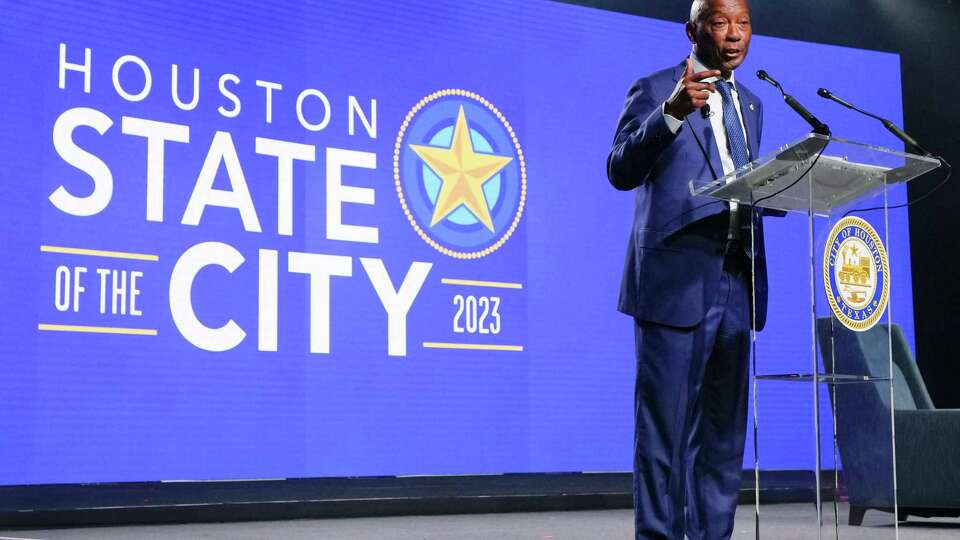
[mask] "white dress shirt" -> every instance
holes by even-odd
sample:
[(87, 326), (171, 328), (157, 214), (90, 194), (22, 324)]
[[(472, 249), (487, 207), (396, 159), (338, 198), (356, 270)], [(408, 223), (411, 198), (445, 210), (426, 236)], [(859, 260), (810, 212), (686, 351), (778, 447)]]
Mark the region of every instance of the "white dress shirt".
[[(711, 92), (706, 102), (710, 110), (709, 117), (723, 170), (722, 175), (727, 175), (736, 169), (727, 141), (726, 131), (723, 122), (723, 108), (722, 97), (719, 92)], [(735, 75), (732, 71), (728, 80), (732, 87), (732, 97), (739, 120), (740, 127), (744, 134), (744, 141), (748, 141), (735, 80)], [(665, 122), (672, 133), (676, 134), (681, 128), (683, 121), (665, 113), (665, 103), (661, 108)], [(709, 70), (698, 58), (695, 54), (691, 53), (690, 57), (693, 62), (693, 71), (696, 73)], [(720, 77), (709, 77), (700, 82), (709, 83), (719, 81)], [(682, 87), (683, 79), (677, 82), (677, 88)], [(731, 209), (736, 210), (736, 203), (731, 203)], [(690, 114), (700, 114), (699, 110)]]
[[(722, 96), (718, 92), (711, 92), (707, 100), (707, 104), (710, 109), (710, 121), (725, 176), (736, 169), (727, 143), (727, 138), (722, 116), (723, 112)], [(744, 141), (748, 140), (746, 134), (735, 78), (735, 73), (731, 72), (728, 82), (732, 84), (732, 95), (741, 128), (744, 133)], [(672, 117), (664, 111), (664, 119), (672, 133), (677, 133), (682, 125), (682, 120)], [(690, 56), (693, 62), (693, 71), (696, 73), (709, 70), (692, 52)], [(709, 83), (718, 81), (720, 77), (709, 77), (700, 82)], [(682, 86), (683, 78), (678, 83), (678, 87)], [(691, 114), (699, 114), (698, 111)]]

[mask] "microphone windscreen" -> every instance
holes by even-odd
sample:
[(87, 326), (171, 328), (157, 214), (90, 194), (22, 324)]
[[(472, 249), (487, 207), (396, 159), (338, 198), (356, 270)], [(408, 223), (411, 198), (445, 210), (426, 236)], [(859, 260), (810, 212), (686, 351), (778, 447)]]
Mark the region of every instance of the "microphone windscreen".
[(831, 92), (824, 88), (819, 88), (817, 92), (817, 94), (821, 96), (821, 97), (828, 98), (828, 99), (832, 96)]
[(756, 76), (761, 80), (766, 80), (768, 79), (768, 75), (767, 75), (766, 71), (761, 69), (756, 72)]

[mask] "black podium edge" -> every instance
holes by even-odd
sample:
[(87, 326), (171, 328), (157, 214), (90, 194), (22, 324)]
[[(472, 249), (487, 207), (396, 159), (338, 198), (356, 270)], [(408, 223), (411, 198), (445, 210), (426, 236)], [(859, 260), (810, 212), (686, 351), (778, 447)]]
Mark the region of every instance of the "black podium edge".
[[(608, 473), (560, 473), (441, 476), (322, 478), (225, 481), (196, 481), (0, 486), (0, 528), (41, 528), (75, 526), (147, 524), (361, 517), (410, 515), (623, 509), (632, 508), (632, 477), (628, 472)], [(762, 471), (761, 476), (761, 504), (814, 501), (813, 471)], [(754, 503), (754, 471), (744, 471), (740, 500), (744, 504)], [(824, 472), (824, 485), (832, 485), (833, 472)], [(825, 501), (830, 499), (830, 490), (824, 490)]]

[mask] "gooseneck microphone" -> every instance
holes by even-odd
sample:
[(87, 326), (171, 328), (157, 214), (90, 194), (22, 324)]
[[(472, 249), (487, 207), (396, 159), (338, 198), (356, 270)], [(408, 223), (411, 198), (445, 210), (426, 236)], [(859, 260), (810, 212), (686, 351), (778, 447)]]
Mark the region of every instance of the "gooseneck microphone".
[(784, 101), (808, 123), (813, 128), (813, 132), (823, 135), (830, 136), (831, 134), (829, 127), (818, 119), (804, 107), (792, 96), (786, 93), (778, 82), (768, 75), (766, 71), (761, 69), (756, 74), (759, 79), (769, 83), (779, 90), (783, 97)]
[(881, 206), (866, 208), (857, 208), (847, 211), (844, 216), (854, 212), (863, 212), (875, 210), (890, 210), (898, 208), (910, 207), (919, 202), (928, 198), (949, 181), (952, 175), (952, 166), (941, 156), (935, 155), (925, 149), (911, 137), (889, 120), (869, 112), (863, 110), (840, 98), (825, 88), (821, 88), (817, 90), (818, 95), (864, 115), (880, 121), (884, 127), (904, 143), (909, 151), (914, 151), (925, 156), (937, 159), (946, 169), (946, 174), (940, 182), (924, 194), (908, 202), (892, 206)]
[(908, 150), (914, 150), (925, 156), (932, 156), (934, 155), (922, 147), (918, 142), (889, 120), (861, 109), (840, 98), (825, 88), (818, 88), (817, 95), (835, 102), (845, 107), (877, 120), (881, 122), (887, 130), (907, 145)]

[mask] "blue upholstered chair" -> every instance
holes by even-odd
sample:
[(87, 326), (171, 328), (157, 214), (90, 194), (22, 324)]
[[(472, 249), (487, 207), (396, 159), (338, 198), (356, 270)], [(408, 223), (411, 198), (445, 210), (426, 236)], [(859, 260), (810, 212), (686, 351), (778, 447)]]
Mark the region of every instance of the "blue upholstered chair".
[[(825, 369), (830, 370), (830, 350), (835, 352), (837, 374), (867, 374), (878, 377), (889, 377), (888, 348), (892, 345), (897, 495), (899, 518), (904, 521), (909, 516), (960, 516), (960, 410), (939, 410), (934, 407), (899, 326), (892, 326), (892, 336), (886, 324), (879, 324), (865, 332), (854, 332), (823, 318), (818, 320), (818, 336)], [(894, 504), (892, 499), (893, 487), (889, 472), (889, 430), (875, 426), (890, 426), (890, 385), (883, 383), (840, 384), (836, 387), (837, 427), (838, 442), (844, 478), (850, 503), (850, 525), (861, 525), (866, 510), (875, 509), (892, 512)]]

